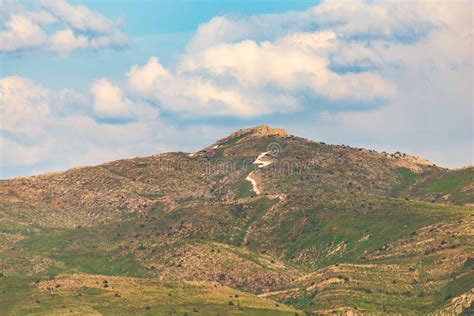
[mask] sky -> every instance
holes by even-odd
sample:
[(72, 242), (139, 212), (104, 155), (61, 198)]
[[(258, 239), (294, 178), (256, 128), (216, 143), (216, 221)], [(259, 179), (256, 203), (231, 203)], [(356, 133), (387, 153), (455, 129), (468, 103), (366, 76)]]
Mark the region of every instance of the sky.
[(285, 128), (292, 134), (327, 143), (344, 144), (390, 152), (401, 151), (426, 158), (441, 166), (457, 168), (473, 164), (473, 3), (469, 1), (430, 1), (392, 2), (382, 1), (131, 1), (1, 0), (0, 5), (0, 179), (30, 175), (125, 158), (175, 151), (194, 152), (240, 128), (264, 124)]

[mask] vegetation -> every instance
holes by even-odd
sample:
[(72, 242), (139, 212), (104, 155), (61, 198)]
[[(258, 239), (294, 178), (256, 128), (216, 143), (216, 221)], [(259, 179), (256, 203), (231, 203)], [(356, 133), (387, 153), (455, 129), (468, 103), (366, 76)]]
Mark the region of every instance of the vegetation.
[[(116, 161), (99, 166), (74, 169), (58, 173), (0, 181), (0, 314), (116, 314), (219, 314), (290, 315), (308, 313), (323, 314), (353, 312), (409, 314), (448, 313), (470, 313), (474, 283), (474, 254), (473, 169), (447, 170), (401, 153), (389, 154), (340, 145), (335, 146), (309, 141), (265, 128), (239, 131), (217, 143), (218, 148), (207, 148), (193, 155), (178, 153)], [(251, 171), (255, 173), (260, 194), (255, 194), (246, 178)], [(258, 155), (271, 150), (263, 159), (271, 164), (261, 168), (253, 164)]]

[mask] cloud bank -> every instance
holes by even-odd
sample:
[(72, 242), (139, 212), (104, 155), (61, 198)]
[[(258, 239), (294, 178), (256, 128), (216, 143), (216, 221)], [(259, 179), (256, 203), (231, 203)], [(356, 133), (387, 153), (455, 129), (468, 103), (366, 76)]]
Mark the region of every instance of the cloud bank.
[[(470, 107), (469, 86), (458, 88), (459, 84), (472, 82), (472, 4), (468, 2), (437, 3), (433, 2), (394, 3), (382, 2), (369, 3), (358, 1), (347, 3), (327, 1), (305, 11), (238, 17), (219, 16), (200, 26), (176, 67), (167, 70), (160, 62), (158, 57), (153, 57), (144, 65), (134, 65), (128, 75), (130, 86), (136, 94), (153, 99), (168, 111), (195, 115), (253, 117), (269, 114), (293, 112), (325, 103), (329, 112), (356, 112), (386, 108), (400, 102), (401, 96), (425, 85), (427, 80), (436, 81), (455, 76), (459, 79), (438, 86), (453, 99), (461, 99), (463, 111)], [(437, 92), (424, 91), (426, 96)], [(407, 79), (411, 86), (406, 86)]]

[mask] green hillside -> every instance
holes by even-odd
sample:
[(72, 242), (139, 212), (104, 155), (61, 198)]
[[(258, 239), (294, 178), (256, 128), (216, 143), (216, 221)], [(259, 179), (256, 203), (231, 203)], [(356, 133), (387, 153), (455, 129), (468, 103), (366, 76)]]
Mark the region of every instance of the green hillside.
[(355, 312), (416, 314), (443, 313), (468, 313), (474, 297), (474, 249), (473, 168), (450, 170), (438, 167), (424, 160), (401, 153), (390, 154), (342, 145), (331, 145), (286, 135), (285, 131), (262, 127), (241, 130), (194, 154), (174, 153), (116, 161), (97, 166), (73, 169), (63, 172), (0, 181), (0, 314), (132, 314), (169, 315), (213, 314), (290, 315), (308, 313), (322, 314)]

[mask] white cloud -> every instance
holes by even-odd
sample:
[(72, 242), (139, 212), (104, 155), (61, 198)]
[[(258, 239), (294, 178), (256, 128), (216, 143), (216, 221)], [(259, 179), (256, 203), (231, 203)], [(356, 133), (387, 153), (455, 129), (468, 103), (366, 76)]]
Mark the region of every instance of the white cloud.
[(352, 0), (349, 5), (346, 1), (324, 1), (320, 4), (303, 11), (292, 11), (276, 14), (265, 14), (246, 16), (217, 16), (199, 26), (196, 34), (189, 44), (188, 52), (198, 51), (224, 42), (233, 43), (245, 40), (271, 40), (299, 32), (305, 32), (317, 30), (329, 30), (348, 37), (354, 36), (356, 37), (367, 36), (397, 40), (404, 38), (423, 36), (436, 27), (444, 27), (467, 30), (472, 29), (472, 2), (460, 0), (448, 1), (422, 1), (400, 2)]
[(0, 32), (0, 51), (14, 51), (20, 49), (25, 49), (37, 47), (47, 41), (47, 36), (39, 25), (34, 22), (26, 16), (14, 14), (5, 23), (6, 30)]
[(329, 69), (329, 63), (327, 59), (327, 51), (337, 44), (337, 35), (332, 32), (314, 32), (312, 33), (296, 33), (279, 39), (275, 42), (267, 42), (257, 43), (253, 41), (243, 41), (233, 44), (224, 43), (205, 49), (197, 54), (190, 54), (185, 57), (181, 65), (181, 71), (206, 73), (211, 76), (224, 77), (230, 77), (236, 80), (238, 84), (255, 89), (262, 89), (268, 85), (273, 85), (279, 89), (283, 89), (289, 94), (296, 96), (304, 91), (309, 91), (315, 95), (335, 100), (341, 99), (362, 100), (385, 99), (393, 93), (393, 87), (377, 74), (368, 72), (361, 73), (339, 74)]
[(37, 133), (35, 121), (42, 120), (50, 115), (50, 111), (49, 102), (52, 96), (50, 91), (35, 84), (30, 80), (25, 79), (21, 77), (13, 76), (12, 77), (2, 78), (0, 82), (0, 121), (2, 124), (2, 128), (8, 131), (12, 131), (30, 135)]
[(26, 145), (14, 142), (0, 135), (0, 149), (2, 149), (0, 156), (0, 161), (2, 164), (2, 166), (17, 165), (19, 164), (24, 165), (32, 165), (38, 163), (38, 159), (41, 154), (41, 145)]
[(208, 22), (200, 25), (195, 35), (188, 45), (188, 52), (194, 52), (225, 42), (230, 43), (245, 40), (273, 40), (277, 38), (297, 32), (306, 31), (310, 30), (311, 26), (314, 22), (311, 10), (302, 11), (288, 12), (277, 14), (262, 14), (258, 15), (233, 17), (229, 16), (217, 16), (213, 18)]
[(277, 112), (284, 112), (297, 108), (297, 100), (290, 95), (280, 94), (270, 94), (253, 90), (244, 91), (245, 87), (225, 87), (203, 76), (184, 73), (170, 72), (163, 67), (157, 58), (153, 57), (142, 67), (134, 65), (128, 74), (129, 88), (138, 95), (149, 98), (159, 102), (161, 107), (167, 111), (180, 113), (186, 115), (213, 116), (227, 116), (248, 117)]
[(82, 49), (87, 48), (88, 44), (88, 40), (86, 36), (80, 35), (76, 36), (71, 29), (64, 29), (57, 31), (51, 35), (50, 41), (51, 49), (59, 52), (70, 51), (78, 49)]
[(145, 93), (152, 91), (155, 86), (161, 78), (169, 78), (169, 73), (160, 63), (158, 57), (151, 57), (146, 64), (142, 68), (136, 65), (132, 66), (131, 71), (127, 74), (129, 79), (129, 83), (132, 89), (138, 92)]
[(41, 11), (28, 12), (24, 12), (24, 15), (32, 21), (42, 26), (46, 26), (58, 22), (58, 19), (48, 12), (47, 12), (43, 10), (39, 10)]
[(294, 112), (303, 106), (303, 96), (314, 98), (325, 98), (332, 101), (352, 100), (361, 101), (371, 101), (389, 98), (394, 92), (394, 86), (375, 73), (370, 72), (339, 74), (329, 69), (328, 53), (338, 45), (337, 35), (332, 32), (318, 32), (304, 33), (298, 32), (278, 39), (273, 42), (265, 41), (260, 43), (249, 40), (232, 43), (221, 43), (198, 51), (185, 54), (176, 69), (170, 70), (161, 65), (158, 58), (153, 57), (142, 67), (134, 65), (128, 74), (130, 88), (138, 95), (154, 99), (166, 110), (187, 115), (252, 117), (266, 114)]
[[(348, 107), (356, 111), (364, 110), (392, 102), (403, 91), (399, 91), (401, 72), (413, 65), (408, 61), (414, 58), (420, 59), (420, 65), (429, 65), (424, 59), (426, 49), (434, 48), (435, 52), (428, 52), (439, 64), (467, 59), (471, 52), (472, 32), (466, 30), (470, 20), (466, 13), (473, 10), (468, 3), (459, 2), (451, 6), (434, 3), (416, 3), (408, 4), (355, 2), (351, 4), (330, 1), (304, 11), (239, 17), (218, 16), (201, 25), (175, 69), (165, 69), (154, 56), (144, 67), (134, 66), (128, 74), (129, 84), (138, 95), (150, 97), (159, 102), (164, 109), (174, 112), (207, 116), (220, 115), (250, 117), (267, 114), (291, 112), (321, 101), (331, 103), (332, 111), (343, 111)], [(461, 51), (452, 49), (444, 44), (451, 42), (450, 38), (456, 38), (462, 47)]]
[(94, 82), (91, 87), (91, 92), (93, 96), (93, 110), (100, 118), (121, 119), (147, 119), (149, 120), (156, 119), (158, 115), (158, 110), (144, 103), (140, 103), (134, 102), (123, 96), (123, 93), (120, 87), (113, 85), (108, 79), (103, 78)]
[(65, 0), (43, 0), (41, 3), (41, 7), (49, 11), (54, 15), (68, 24), (74, 29), (82, 31), (90, 31), (100, 33), (112, 33), (117, 25), (115, 23), (96, 12), (92, 11), (86, 7), (81, 5), (71, 5)]
[(62, 54), (66, 54), (73, 50), (84, 49), (97, 49), (109, 47), (122, 47), (127, 44), (127, 38), (118, 29), (118, 22), (114, 22), (82, 5), (71, 5), (64, 0), (51, 0), (53, 1), (32, 2), (28, 9), (13, 2), (6, 2), (0, 13), (4, 17), (3, 28), (0, 28), (0, 52), (10, 52), (34, 49), (52, 50)]
[(351, 1), (351, 5), (341, 1), (325, 1), (320, 5), (315, 7), (311, 10), (315, 20), (323, 28), (330, 28), (347, 36), (370, 36), (386, 38), (390, 39), (422, 35), (428, 31), (433, 26), (430, 17), (430, 13), (424, 10), (436, 5), (434, 2), (425, 6), (420, 2), (405, 3), (387, 2), (375, 2), (371, 3), (360, 0)]

